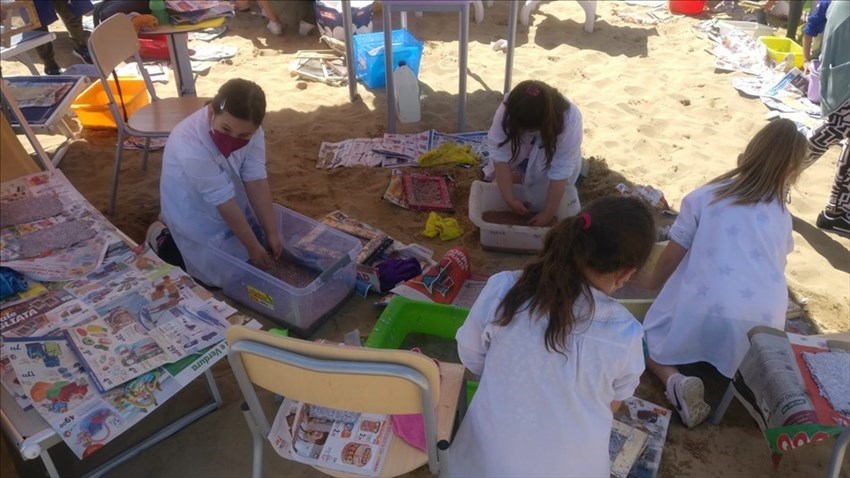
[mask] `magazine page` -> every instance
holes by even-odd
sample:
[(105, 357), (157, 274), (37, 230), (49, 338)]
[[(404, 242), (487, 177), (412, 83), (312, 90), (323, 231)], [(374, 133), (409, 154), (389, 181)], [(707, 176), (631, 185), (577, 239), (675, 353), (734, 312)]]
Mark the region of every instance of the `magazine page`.
[(611, 464), (611, 476), (618, 478), (626, 478), (633, 466), (637, 461), (645, 446), (648, 438), (648, 434), (641, 430), (616, 420), (613, 421), (609, 444), (609, 453)]
[(0, 352), (0, 382), (9, 394), (20, 407), (24, 411), (28, 410), (32, 407), (32, 403), (23, 388), (16, 374), (9, 355), (5, 351), (5, 343), (2, 352)]
[[(407, 281), (395, 287), (391, 292), (414, 300), (447, 304), (454, 304), (456, 299), (460, 296), (463, 289), (463, 284), (470, 278), (470, 258), (468, 252), (459, 246), (449, 249), (440, 261), (435, 265), (424, 270), (423, 274)], [(463, 298), (464, 303), (469, 302), (468, 293)]]
[(48, 335), (61, 329), (83, 323), (97, 318), (96, 312), (86, 304), (64, 290), (58, 289), (39, 296), (32, 300), (9, 307), (3, 308), (0, 314), (0, 334), (4, 338), (19, 338)]
[[(385, 460), (391, 434), (389, 416), (337, 410), (301, 403), (297, 409), (291, 429), (291, 447), (290, 452), (292, 459), (303, 463), (366, 476), (379, 476)], [(287, 418), (281, 424), (288, 424)], [(278, 431), (277, 438), (282, 434)]]
[(628, 473), (628, 478), (654, 478), (658, 475), (663, 449), (666, 442), (666, 438), (672, 412), (668, 409), (636, 397), (631, 397), (625, 401), (615, 419), (622, 423), (643, 431), (649, 435), (642, 452)]
[(44, 285), (37, 281), (29, 280), (27, 289), (23, 291), (17, 292), (0, 300), (0, 310), (31, 300), (43, 294), (47, 293), (47, 289)]

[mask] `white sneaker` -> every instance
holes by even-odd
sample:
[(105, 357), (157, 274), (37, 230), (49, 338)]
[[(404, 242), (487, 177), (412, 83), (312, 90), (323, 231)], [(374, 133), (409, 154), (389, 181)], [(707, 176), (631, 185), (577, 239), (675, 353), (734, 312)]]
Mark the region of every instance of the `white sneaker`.
[(682, 421), (688, 428), (692, 428), (698, 425), (704, 421), (709, 417), (711, 409), (709, 405), (704, 401), (704, 384), (698, 377), (686, 376), (678, 373), (671, 376), (668, 380), (666, 386), (666, 394), (667, 398), (677, 411)]
[(156, 254), (158, 254), (158, 242), (157, 240), (163, 231), (167, 229), (167, 226), (163, 223), (159, 221), (156, 221), (151, 224), (147, 230), (146, 235), (146, 242), (152, 251)]
[(283, 29), (282, 25), (278, 22), (269, 21), (267, 24), (267, 28), (269, 32), (275, 35), (280, 35), (283, 33)]

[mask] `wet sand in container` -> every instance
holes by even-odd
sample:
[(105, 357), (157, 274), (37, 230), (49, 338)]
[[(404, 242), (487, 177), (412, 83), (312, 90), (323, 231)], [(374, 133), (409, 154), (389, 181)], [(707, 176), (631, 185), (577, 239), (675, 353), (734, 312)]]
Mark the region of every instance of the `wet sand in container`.
[(273, 269), (264, 271), (271, 275), (296, 288), (303, 288), (309, 285), (320, 275), (320, 271), (306, 266), (294, 261), (282, 257), (277, 260)]
[[(536, 213), (530, 213), (526, 215), (521, 215), (517, 214), (512, 211), (486, 211), (482, 213), (482, 220), (488, 223), (493, 224), (505, 225), (512, 226), (516, 225), (529, 226), (529, 221), (533, 218)], [(544, 227), (551, 227), (557, 223), (557, 218), (553, 218), (549, 225)]]

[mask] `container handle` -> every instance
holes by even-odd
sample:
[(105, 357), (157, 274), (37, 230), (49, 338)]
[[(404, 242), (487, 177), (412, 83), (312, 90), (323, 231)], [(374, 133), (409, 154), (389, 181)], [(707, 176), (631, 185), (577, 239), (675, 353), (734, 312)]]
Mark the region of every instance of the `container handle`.
[(345, 254), (327, 269), (320, 274), (318, 280), (325, 283), (336, 274), (336, 272), (347, 265), (351, 262), (351, 257), (347, 254)]

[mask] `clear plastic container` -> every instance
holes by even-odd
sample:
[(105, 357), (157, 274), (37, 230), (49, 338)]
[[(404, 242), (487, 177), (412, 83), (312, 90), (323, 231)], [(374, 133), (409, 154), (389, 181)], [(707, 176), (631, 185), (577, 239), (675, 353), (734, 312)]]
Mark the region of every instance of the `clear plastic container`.
[(321, 320), (334, 310), (353, 292), (356, 272), (356, 257), (361, 248), (360, 240), (279, 205), (274, 204), (275, 211), (282, 244), (287, 257), (318, 272), (318, 277), (305, 287), (295, 287), (248, 263), (248, 253), (236, 236), (231, 233), (211, 239), (206, 246), (210, 249), (210, 260), (216, 261), (222, 272), (222, 289), (226, 296), (287, 327), (304, 337), (308, 336), (321, 324)]
[[(520, 253), (534, 254), (542, 249), (544, 236), (550, 228), (519, 225), (507, 225), (486, 222), (483, 218), (484, 211), (510, 211), (509, 207), (502, 198), (497, 184), (480, 181), (474, 181), (471, 186), (469, 201), (469, 219), (480, 228), (480, 241), (484, 249)], [(577, 214), (581, 208), (576, 188), (568, 185), (555, 215), (558, 220)], [(523, 201), (527, 200), (522, 185), (516, 184), (514, 188), (514, 193), (517, 198)]]

